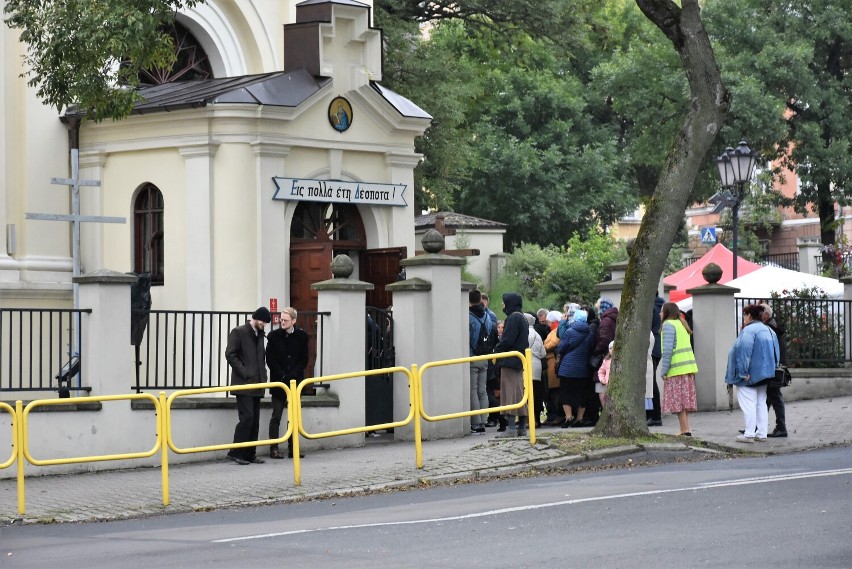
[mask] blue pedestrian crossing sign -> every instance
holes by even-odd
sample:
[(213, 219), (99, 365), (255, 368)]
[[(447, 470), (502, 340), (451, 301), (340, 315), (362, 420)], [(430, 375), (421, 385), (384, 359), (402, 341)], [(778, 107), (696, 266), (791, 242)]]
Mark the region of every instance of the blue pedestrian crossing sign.
[(714, 244), (717, 242), (716, 233), (716, 227), (706, 227), (701, 229), (701, 243), (710, 243)]

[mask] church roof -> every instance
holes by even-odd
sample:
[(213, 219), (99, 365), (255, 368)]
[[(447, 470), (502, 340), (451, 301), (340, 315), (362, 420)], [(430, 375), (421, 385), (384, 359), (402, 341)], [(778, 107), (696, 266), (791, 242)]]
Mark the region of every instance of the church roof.
[(483, 229), (503, 229), (507, 224), (454, 212), (444, 211), (446, 212), (432, 212), (415, 217), (415, 229), (427, 229), (435, 227), (437, 216), (443, 216), (444, 226), (448, 228)]
[(315, 78), (303, 69), (290, 72), (275, 72), (263, 74), (168, 83), (142, 88), (138, 91), (144, 100), (134, 106), (133, 114), (141, 114), (205, 106), (209, 104), (230, 103), (246, 103), (273, 106), (296, 107), (330, 82), (331, 78)]
[[(311, 76), (304, 68), (289, 72), (274, 72), (262, 74), (165, 83), (160, 85), (141, 87), (138, 92), (145, 99), (135, 105), (132, 114), (144, 114), (200, 107), (210, 104), (237, 103), (271, 106), (296, 107), (302, 103), (331, 82), (332, 78)], [(431, 119), (430, 115), (406, 98), (376, 83), (372, 83), (373, 89), (404, 117)], [(73, 116), (82, 114), (72, 107), (65, 116)]]

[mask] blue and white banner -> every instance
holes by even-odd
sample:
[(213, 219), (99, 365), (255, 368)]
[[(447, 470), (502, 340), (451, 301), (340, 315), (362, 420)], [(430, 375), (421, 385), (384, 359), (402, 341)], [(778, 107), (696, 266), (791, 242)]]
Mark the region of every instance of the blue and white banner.
[(299, 179), (280, 177), (272, 177), (277, 189), (272, 199), (278, 200), (327, 202), (394, 206), (408, 206), (403, 196), (406, 187), (404, 184), (389, 184), (356, 182), (329, 180)]

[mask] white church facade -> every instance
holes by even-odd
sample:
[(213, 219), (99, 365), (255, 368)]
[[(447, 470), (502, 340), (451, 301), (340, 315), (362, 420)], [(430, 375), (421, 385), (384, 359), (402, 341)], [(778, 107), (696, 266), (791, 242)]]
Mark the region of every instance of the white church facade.
[(331, 257), (343, 253), (355, 260), (357, 278), (375, 284), (367, 303), (384, 309), (390, 302), (383, 285), (395, 281), (400, 260), (414, 253), (413, 169), (421, 158), (414, 152), (414, 139), (428, 127), (431, 117), (417, 105), (382, 86), (382, 33), (372, 25), (372, 4), (349, 0), (270, 1), (209, 0), (176, 16), (188, 54), (181, 63), (198, 79), (166, 82), (141, 89), (145, 99), (127, 120), (94, 124), (69, 109), (62, 114), (42, 105), (20, 75), (22, 49), (13, 30), (3, 27), (0, 129), (0, 216), (5, 222), (0, 238), (0, 293), (3, 307), (71, 306), (72, 245), (70, 223), (26, 218), (28, 213), (68, 214), (71, 210), (69, 187), (49, 183), (51, 179), (69, 177), (69, 146), (79, 144), (80, 178), (100, 181), (100, 185), (80, 188), (80, 214), (124, 218), (126, 223), (82, 223), (79, 266), (82, 274), (105, 268), (121, 272), (151, 272), (153, 308), (179, 310), (250, 310), (275, 298), (278, 305), (316, 311), (316, 293), (309, 284), (329, 278)]

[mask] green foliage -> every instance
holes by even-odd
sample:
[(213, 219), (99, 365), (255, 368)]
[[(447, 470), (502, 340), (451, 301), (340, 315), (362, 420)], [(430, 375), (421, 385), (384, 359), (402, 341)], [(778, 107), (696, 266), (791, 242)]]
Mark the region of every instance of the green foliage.
[[(378, 2), (377, 16), (389, 36), (387, 60), (406, 62), (385, 70), (383, 82), (428, 109), (435, 121), (416, 146), (425, 158), (414, 173), (418, 206), (433, 209), (450, 209), (508, 224), (506, 238), (509, 248), (519, 243), (562, 243), (570, 233), (611, 223), (636, 205), (635, 191), (629, 183), (629, 170), (618, 145), (619, 128), (607, 116), (605, 104), (584, 85), (594, 62), (604, 56), (593, 42), (608, 37), (607, 26), (573, 28), (573, 45), (582, 51), (572, 55), (564, 47), (525, 29), (527, 22), (507, 26), (467, 13), (480, 4), (462, 3), (458, 8), (463, 14), (456, 20), (439, 21), (431, 31), (429, 41), (421, 41), (394, 22), (393, 14), (410, 13), (411, 5), (406, 2)], [(555, 1), (553, 14), (576, 23), (578, 16)], [(514, 9), (512, 2), (492, 2), (490, 6), (498, 15)], [(542, 6), (517, 1), (537, 14)], [(585, 1), (589, 11), (586, 20), (600, 8)]]
[(559, 310), (566, 302), (593, 303), (598, 296), (594, 286), (604, 280), (613, 262), (626, 259), (627, 255), (625, 245), (595, 231), (591, 231), (584, 236), (574, 233), (565, 247), (547, 246), (526, 243), (522, 244), (508, 257), (503, 274), (498, 282), (502, 292), (513, 290), (522, 294), (525, 309), (534, 311), (542, 307)]
[(784, 338), (786, 342), (788, 364), (792, 367), (843, 367), (845, 358), (846, 330), (844, 325), (843, 314), (838, 303), (829, 299), (825, 292), (817, 286), (772, 293), (773, 316), (785, 329)]
[(92, 120), (115, 119), (128, 116), (139, 97), (134, 88), (139, 84), (138, 76), (141, 69), (170, 67), (175, 58), (172, 39), (164, 30), (166, 25), (173, 22), (176, 9), (195, 5), (200, 0), (6, 0), (5, 7), (6, 22), (11, 28), (20, 30), (20, 39), (28, 46), (24, 59), (27, 69), (24, 74), (40, 99), (60, 111), (74, 104)]
[(805, 213), (812, 204), (819, 213), (822, 225), (822, 243), (834, 244), (834, 201), (843, 201), (852, 195), (852, 107), (849, 103), (852, 39), (852, 0), (817, 2), (806, 0), (767, 3), (761, 0), (746, 0), (738, 3), (735, 12), (725, 0), (709, 0), (703, 4), (703, 13), (711, 38), (715, 44), (726, 84), (732, 93), (731, 119), (721, 138), (731, 143), (744, 135), (762, 155), (794, 170), (800, 181), (799, 189), (794, 198), (794, 204), (799, 213)]

